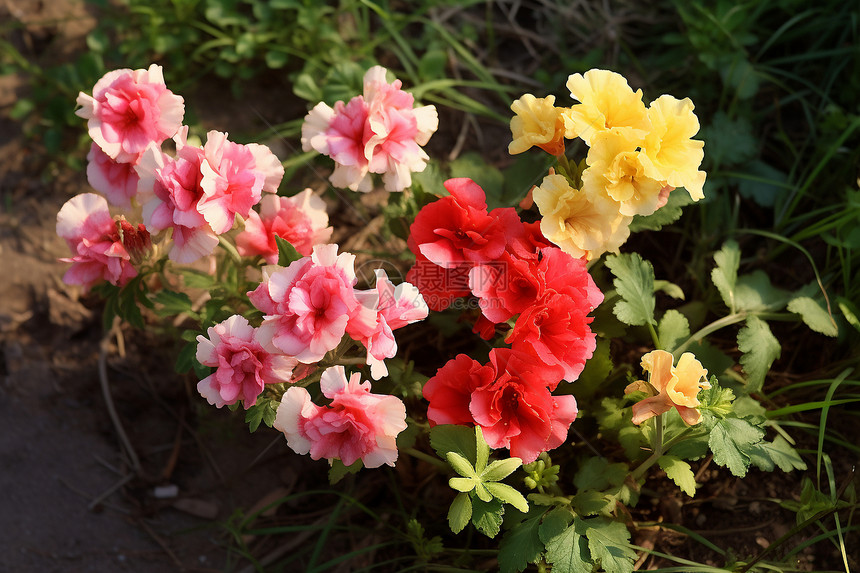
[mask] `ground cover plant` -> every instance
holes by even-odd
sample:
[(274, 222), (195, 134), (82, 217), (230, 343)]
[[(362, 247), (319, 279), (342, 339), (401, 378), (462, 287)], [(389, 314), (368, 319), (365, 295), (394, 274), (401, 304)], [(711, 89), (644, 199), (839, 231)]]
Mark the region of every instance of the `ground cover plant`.
[[(286, 570), (793, 571), (856, 570), (856, 438), (858, 303), (855, 282), (858, 138), (856, 16), (842, 5), (695, 3), (647, 9), (546, 3), (429, 3), (410, 13), (385, 3), (208, 2), (127, 5), (143, 25), (91, 31), (73, 117), (42, 115), (46, 87), (59, 79), (6, 41), (7, 65), (36, 74), (33, 94), (12, 109), (54, 148), (79, 123), (66, 164), (85, 173), (90, 188), (66, 200), (58, 212), (55, 231), (68, 245), (64, 281), (101, 306), (105, 341), (133, 339), (148, 331), (172, 343), (166, 354), (200, 424), (242, 424), (286, 451), (279, 463), (310, 456), (305, 487), (215, 522), (228, 551), (227, 569)], [(253, 78), (278, 74), (298, 115), (266, 119), (269, 133), (232, 136), (223, 127), (195, 125), (194, 101), (182, 92), (211, 72), (231, 80), (225, 93), (246, 94)], [(102, 372), (101, 383), (133, 479), (147, 482)], [(271, 135), (296, 138), (280, 156)], [(768, 530), (762, 512), (782, 518), (781, 527)], [(590, 45), (566, 53), (571, 34)]]

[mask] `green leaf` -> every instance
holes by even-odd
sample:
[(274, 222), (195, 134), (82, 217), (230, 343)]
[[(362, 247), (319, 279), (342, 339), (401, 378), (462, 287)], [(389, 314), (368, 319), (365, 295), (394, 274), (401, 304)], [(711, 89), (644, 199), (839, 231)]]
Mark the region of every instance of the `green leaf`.
[(761, 270), (757, 270), (752, 273), (738, 277), (735, 289), (735, 297), (737, 310), (759, 311), (768, 311), (779, 310), (785, 306), (790, 296), (788, 292), (773, 286), (767, 274)]
[(475, 428), (476, 453), (475, 472), (482, 475), (487, 466), (490, 452), (489, 446), (483, 437), (483, 435), (481, 427), (476, 425)]
[(609, 496), (602, 492), (591, 490), (586, 490), (573, 496), (571, 500), (571, 505), (575, 510), (578, 515), (586, 516), (610, 512), (615, 506), (615, 500)]
[(449, 479), (449, 486), (453, 489), (460, 492), (467, 493), (474, 489), (478, 482), (472, 478), (457, 477), (453, 477)]
[(339, 459), (334, 459), (328, 474), (330, 485), (334, 485), (343, 479), (347, 474), (357, 474), (362, 469), (363, 463), (361, 459), (356, 460), (353, 464), (347, 466)]
[(450, 164), (451, 178), (468, 177), (474, 180), (485, 192), (488, 209), (508, 206), (503, 198), (504, 177), (499, 169), (487, 163), (479, 153), (469, 152), (462, 155)]
[(626, 527), (621, 523), (603, 518), (597, 518), (584, 521), (585, 528), (585, 535), (588, 539), (588, 547), (595, 561), (599, 561), (602, 568), (608, 573), (632, 573), (634, 563), (636, 559), (636, 553), (629, 547), (629, 533)]
[(475, 433), (473, 429), (469, 427), (456, 425), (439, 425), (430, 429), (430, 444), (441, 459), (446, 459), (447, 452), (456, 452), (474, 465), (476, 458), (476, 446)]
[[(488, 502), (483, 501), (479, 499), (473, 499), (472, 516), (471, 522), (476, 528), (487, 536), (493, 538), (499, 533), (503, 519), (504, 507), (501, 501), (494, 499)], [(468, 494), (459, 494), (463, 496)]]
[(502, 480), (512, 473), (522, 465), (521, 459), (516, 457), (512, 457), (504, 460), (497, 460), (493, 462), (481, 473), (482, 480), (486, 482), (497, 482)]
[(477, 474), (474, 468), (469, 461), (457, 452), (450, 451), (446, 453), (446, 458), (448, 462), (457, 473), (466, 478), (476, 478)]
[(262, 422), (268, 427), (271, 427), (276, 415), (276, 408), (274, 400), (266, 398), (258, 398), (257, 402), (246, 410), (245, 422), (249, 424), (249, 429), (252, 433), (256, 431)]
[(709, 440), (709, 446), (714, 455), (714, 462), (721, 466), (728, 468), (732, 474), (738, 477), (744, 477), (749, 467), (751, 446), (760, 442), (764, 435), (764, 430), (751, 424), (747, 420), (735, 418), (725, 418), (716, 423), (710, 433)]
[(724, 302), (731, 312), (734, 313), (736, 309), (735, 292), (734, 294), (740, 260), (740, 253), (738, 244), (732, 240), (728, 240), (723, 246), (721, 250), (714, 254), (714, 258), (716, 266), (711, 273), (711, 277), (713, 282), (717, 288)]
[(483, 484), (493, 497), (504, 503), (510, 504), (523, 513), (527, 513), (529, 509), (527, 501), (523, 495), (517, 490), (511, 486), (503, 483), (493, 482)]
[(793, 469), (806, 470), (807, 466), (796, 450), (779, 434), (772, 442), (763, 441), (752, 446), (750, 455), (752, 463), (764, 471), (773, 471), (775, 465), (785, 472), (793, 471)]
[(154, 295), (153, 299), (155, 303), (161, 305), (161, 308), (156, 309), (156, 313), (160, 316), (173, 316), (188, 312), (190, 313), (192, 308), (192, 302), (190, 298), (187, 294), (168, 290), (162, 290)]
[(610, 341), (602, 337), (598, 337), (596, 343), (596, 348), (591, 358), (587, 361), (583, 370), (576, 382), (576, 395), (578, 399), (584, 400), (594, 395), (597, 391), (603, 387), (605, 382), (613, 368), (613, 363), (610, 354)]
[(588, 489), (602, 491), (611, 485), (613, 486), (622, 484), (628, 474), (628, 468), (627, 464), (621, 463), (616, 463), (610, 464), (606, 458), (598, 457), (590, 457), (579, 469), (574, 478), (574, 484), (578, 491), (583, 491)]
[(627, 324), (634, 325), (656, 324), (654, 317), (655, 300), (654, 295), (654, 273), (653, 268), (649, 262), (645, 261), (636, 253), (623, 253), (625, 254), (607, 256), (606, 265), (615, 277), (614, 283), (617, 293), (623, 298), (615, 304), (613, 311), (618, 319)]
[(736, 177), (738, 190), (743, 197), (751, 199), (760, 206), (770, 208), (774, 206), (776, 199), (785, 193), (787, 177), (785, 173), (760, 160), (754, 160), (741, 167), (741, 172), (750, 176), (746, 177)]
[(781, 348), (778, 341), (773, 335), (767, 323), (755, 316), (749, 316), (746, 321), (746, 325), (739, 331), (737, 339), (739, 350), (744, 353), (740, 358), (740, 362), (748, 377), (747, 392), (752, 393), (760, 391), (763, 385), (765, 377), (772, 364), (780, 355)]
[(828, 336), (835, 337), (838, 333), (838, 328), (833, 318), (821, 304), (813, 298), (802, 296), (791, 300), (787, 306), (787, 310), (793, 313), (800, 315), (805, 324), (814, 331)]
[(655, 292), (660, 291), (673, 298), (679, 300), (685, 300), (685, 296), (681, 287), (674, 283), (664, 280), (654, 280), (654, 286)]
[(688, 463), (672, 455), (664, 455), (658, 459), (658, 464), (682, 491), (691, 497), (694, 497), (696, 488), (695, 476)]
[(539, 536), (546, 548), (546, 561), (553, 565), (553, 573), (592, 573), (593, 567), (585, 539), (577, 529), (577, 525), (581, 527), (582, 521), (578, 518), (574, 519), (569, 510), (558, 508), (549, 512), (544, 519), (539, 528)]
[(689, 194), (681, 190), (670, 192), (667, 204), (650, 215), (646, 216), (635, 215), (630, 225), (630, 232), (634, 233), (646, 230), (651, 230), (655, 231), (660, 230), (665, 226), (675, 222), (680, 218), (683, 212), (682, 208), (692, 203), (693, 201)]
[(299, 260), (303, 257), (290, 242), (278, 236), (274, 236), (278, 247), (278, 266), (286, 267), (293, 262)]
[(451, 531), (456, 534), (463, 530), (468, 523), (472, 516), (472, 503), (469, 495), (465, 493), (460, 493), (454, 499), (449, 509), (448, 516), (448, 521)]
[(757, 151), (757, 140), (753, 134), (750, 122), (745, 119), (732, 120), (724, 111), (719, 111), (715, 115), (710, 125), (703, 128), (700, 134), (705, 143), (705, 147), (708, 151), (706, 155), (712, 165), (724, 166), (741, 164), (753, 158)]
[(526, 568), (531, 563), (536, 563), (544, 550), (544, 545), (540, 538), (539, 531), (541, 519), (546, 512), (546, 508), (534, 507), (529, 513), (528, 517), (505, 532), (499, 544), (499, 560), (500, 573), (518, 573)]
[(690, 329), (688, 320), (682, 313), (674, 309), (670, 309), (665, 312), (660, 321), (658, 328), (658, 336), (661, 344), (664, 350), (671, 352), (683, 342), (687, 340), (690, 335)]

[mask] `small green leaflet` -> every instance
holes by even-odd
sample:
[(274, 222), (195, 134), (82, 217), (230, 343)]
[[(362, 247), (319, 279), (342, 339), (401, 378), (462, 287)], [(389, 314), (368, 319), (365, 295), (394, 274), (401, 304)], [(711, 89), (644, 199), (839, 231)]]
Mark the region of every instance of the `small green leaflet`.
[(780, 356), (781, 348), (778, 341), (773, 335), (767, 323), (755, 316), (749, 316), (746, 321), (746, 325), (739, 331), (737, 339), (739, 350), (744, 353), (740, 358), (740, 362), (748, 377), (747, 392), (752, 393), (760, 391), (763, 385), (765, 377), (773, 362)]
[(588, 546), (593, 559), (600, 562), (601, 567), (608, 573), (632, 573), (637, 554), (629, 547), (629, 533), (624, 524), (603, 518), (596, 518), (583, 521), (586, 527), (585, 534), (588, 539)]
[(267, 427), (271, 427), (275, 419), (277, 406), (274, 400), (267, 398), (258, 398), (256, 403), (246, 411), (245, 422), (249, 424), (249, 429), (253, 434), (257, 429), (262, 421)]
[(627, 324), (635, 326), (649, 324), (656, 324), (654, 317), (655, 300), (654, 295), (654, 273), (652, 265), (635, 253), (625, 253), (618, 255), (611, 255), (606, 258), (606, 265), (615, 277), (614, 283), (617, 293), (623, 298), (615, 304), (613, 311), (617, 318)]
[(714, 255), (716, 267), (712, 270), (711, 277), (723, 300), (731, 312), (735, 312), (736, 308), (735, 297), (734, 293), (740, 260), (740, 253), (738, 244), (734, 240), (730, 240), (723, 244), (723, 248)]
[(788, 305), (787, 310), (791, 312), (799, 315), (809, 328), (816, 332), (833, 337), (837, 336), (838, 332), (838, 328), (832, 316), (815, 299), (804, 296), (800, 296), (791, 300)]
[(357, 474), (363, 467), (363, 463), (361, 459), (356, 460), (352, 465), (346, 466), (340, 459), (334, 459), (328, 474), (330, 485), (334, 485), (344, 478), (347, 474)]
[(303, 258), (303, 257), (290, 242), (276, 235), (275, 238), (278, 249), (278, 265), (281, 266), (286, 267), (293, 262)]
[(670, 309), (665, 312), (660, 321), (658, 328), (658, 336), (661, 344), (664, 350), (671, 352), (690, 337), (690, 329), (688, 320), (682, 313), (674, 309)]
[(783, 472), (788, 472), (794, 469), (804, 470), (808, 467), (795, 449), (779, 434), (772, 442), (763, 441), (753, 446), (750, 453), (752, 463), (764, 471), (773, 471), (774, 467), (779, 467)]
[(469, 494), (465, 493), (459, 493), (455, 498), (449, 509), (448, 516), (449, 526), (452, 532), (456, 534), (463, 530), (468, 523), (472, 515), (472, 504)]
[(630, 232), (633, 233), (645, 230), (660, 230), (664, 226), (673, 223), (681, 217), (682, 213), (682, 207), (691, 204), (693, 201), (687, 192), (681, 190), (670, 193), (667, 204), (650, 215), (646, 216), (635, 215), (630, 225)]
[(179, 314), (192, 312), (192, 303), (188, 295), (184, 293), (176, 292), (164, 289), (160, 291), (153, 296), (153, 301), (162, 307), (157, 308), (155, 312), (160, 316), (174, 316)]
[(751, 424), (747, 420), (735, 418), (724, 418), (716, 423), (710, 433), (709, 440), (709, 446), (714, 455), (714, 460), (717, 464), (728, 468), (732, 474), (738, 477), (745, 477), (750, 464), (750, 453), (754, 444), (758, 444), (764, 436), (764, 430)]
[(539, 530), (539, 537), (546, 547), (546, 561), (552, 565), (554, 573), (592, 573), (593, 567), (585, 538), (581, 533), (584, 524), (580, 518), (574, 518), (567, 509), (557, 508), (548, 513), (541, 524)]
[(504, 509), (503, 503), (497, 499), (493, 499), (488, 502), (473, 498), (472, 503), (472, 524), (480, 531), (492, 539), (499, 533), (503, 519)]
[(694, 497), (696, 488), (695, 476), (688, 463), (672, 455), (664, 455), (658, 459), (658, 464), (682, 491), (691, 497)]

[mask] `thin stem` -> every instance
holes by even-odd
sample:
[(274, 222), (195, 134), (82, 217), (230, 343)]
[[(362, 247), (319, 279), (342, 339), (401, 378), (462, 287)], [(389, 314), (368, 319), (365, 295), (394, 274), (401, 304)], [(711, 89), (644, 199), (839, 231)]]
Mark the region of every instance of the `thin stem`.
[(399, 450), (415, 458), (429, 463), (447, 471), (450, 469), (448, 464), (440, 459), (413, 448), (404, 448)]
[(638, 480), (663, 454), (664, 451), (663, 438), (664, 414), (660, 414), (654, 418), (655, 430), (652, 454), (630, 474), (634, 481)]
[(736, 313), (732, 313), (705, 326), (691, 336), (682, 344), (675, 349), (673, 353), (676, 357), (685, 351), (690, 345), (703, 339), (708, 335), (724, 327), (740, 322), (746, 318), (748, 314), (744, 311)]
[(649, 321), (647, 324), (649, 331), (655, 346), (655, 348), (662, 349), (660, 342), (659, 337), (655, 329), (653, 324)]
[(219, 245), (229, 254), (233, 261), (237, 263), (241, 263), (242, 258), (236, 249), (236, 247), (222, 236), (219, 236)]

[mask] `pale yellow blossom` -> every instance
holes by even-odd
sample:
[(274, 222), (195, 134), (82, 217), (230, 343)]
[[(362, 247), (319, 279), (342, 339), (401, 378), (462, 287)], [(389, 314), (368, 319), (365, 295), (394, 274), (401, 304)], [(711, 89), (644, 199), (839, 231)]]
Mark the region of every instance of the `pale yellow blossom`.
[(707, 173), (698, 170), (704, 155), (702, 141), (691, 139), (699, 130), (699, 122), (693, 111), (695, 107), (689, 98), (679, 100), (670, 95), (664, 95), (652, 102), (648, 110), (648, 116), (652, 126), (644, 141), (643, 148), (653, 164), (655, 171), (652, 176), (666, 181), (669, 187), (685, 187), (693, 200), (703, 199), (703, 186)]
[(664, 183), (651, 177), (655, 170), (650, 158), (640, 150), (637, 140), (631, 140), (619, 133), (610, 131), (595, 134), (586, 161), (589, 167), (582, 173), (583, 189), (590, 194), (602, 194), (617, 203), (619, 212), (625, 216), (650, 215), (658, 208)]
[(616, 251), (629, 235), (629, 225), (632, 218), (620, 214), (615, 203), (602, 195), (591, 195), (581, 190), (574, 189), (563, 175), (551, 174), (544, 178), (540, 186), (534, 188), (533, 197), (542, 216), (540, 227), (544, 236), (564, 251), (577, 258), (584, 257), (588, 260), (594, 259), (606, 251)]
[(564, 152), (564, 142), (565, 132), (563, 116), (563, 109), (554, 107), (555, 97), (551, 95), (544, 98), (537, 98), (529, 93), (511, 103), (511, 109), (516, 115), (511, 119), (510, 128), (514, 139), (509, 145), (509, 153), (513, 155), (524, 152), (533, 146), (537, 146), (552, 155), (558, 156)]
[(633, 92), (624, 76), (607, 70), (593, 69), (581, 74), (571, 74), (566, 84), (573, 98), (581, 103), (571, 107), (569, 112), (565, 116), (566, 127), (575, 133), (590, 145), (595, 134), (609, 130), (622, 134), (631, 139), (642, 138), (649, 131), (650, 127), (647, 111), (643, 102), (641, 89)]

